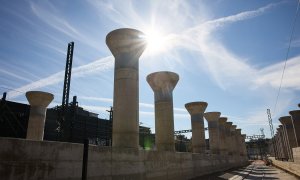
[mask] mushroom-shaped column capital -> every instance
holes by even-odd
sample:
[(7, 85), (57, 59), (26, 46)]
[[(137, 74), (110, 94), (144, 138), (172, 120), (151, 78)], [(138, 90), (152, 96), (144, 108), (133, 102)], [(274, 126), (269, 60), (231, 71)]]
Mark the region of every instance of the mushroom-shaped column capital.
[[(286, 136), (286, 140), (288, 143), (290, 148), (298, 147), (297, 146), (296, 133), (294, 130), (294, 125), (292, 124), (294, 124), (292, 120), (291, 116), (282, 116), (284, 117), (280, 117), (279, 120), (282, 123), (283, 127), (283, 131), (285, 132)], [(292, 156), (290, 155), (291, 160), (292, 158)], [(300, 126), (295, 126), (298, 127)], [(291, 152), (291, 149), (290, 150), (290, 152)], [(299, 122), (300, 124), (300, 121)], [(290, 153), (291, 154), (293, 153)]]
[(26, 92), (26, 97), (28, 101), (31, 106), (37, 106), (46, 108), (51, 102), (54, 98), (54, 95), (50, 93), (39, 91), (30, 91)]
[(27, 139), (36, 140), (42, 141), (44, 136), (44, 130), (46, 115), (46, 109), (47, 107), (54, 98), (54, 95), (50, 93), (39, 91), (28, 91), (30, 92), (26, 92), (26, 97), (31, 105), (30, 110), (30, 114), (28, 122), (27, 133), (26, 137)]
[(292, 116), (293, 120), (300, 120), (300, 110), (292, 110), (294, 111), (289, 111), (289, 114)]
[(289, 116), (283, 116), (279, 118), (279, 121), (284, 125), (291, 125), (292, 123), (291, 117)]
[[(146, 41), (144, 37), (145, 35), (141, 32), (137, 30), (128, 28), (123, 28), (121, 29), (117, 29), (113, 31), (110, 32), (106, 37), (106, 43), (112, 53), (116, 59), (117, 61), (117, 58), (122, 56), (122, 58), (139, 58), (145, 49), (146, 47)], [(120, 65), (130, 66), (130, 63), (127, 62), (122, 64), (122, 63), (117, 65)]]
[(156, 130), (155, 138), (157, 149), (160, 151), (174, 151), (175, 146), (174, 139), (174, 126), (173, 103), (173, 97), (172, 93), (179, 79), (179, 75), (173, 72), (164, 71), (157, 72), (147, 75), (147, 81), (149, 85), (150, 85), (154, 92), (155, 106), (155, 132)]
[(224, 128), (227, 120), (227, 117), (220, 117), (219, 119), (219, 123), (222, 125), (224, 125)]
[(231, 133), (232, 132), (235, 132), (237, 126), (236, 125), (232, 125), (230, 128)]
[(192, 102), (185, 104), (185, 108), (186, 108), (190, 115), (199, 114), (199, 113), (201, 114), (205, 112), (206, 108), (208, 105), (208, 103), (206, 102), (202, 102), (198, 101), (200, 102)]
[(193, 152), (196, 153), (204, 153), (205, 151), (205, 132), (204, 127), (203, 114), (208, 104), (205, 102), (193, 102), (185, 104), (185, 106), (187, 110), (191, 116), (192, 134), (192, 142)]
[(300, 145), (300, 110), (292, 110), (294, 111), (290, 111), (289, 113), (291, 116), (293, 126), (296, 142), (297, 140), (297, 147), (299, 147)]
[(227, 128), (230, 132), (231, 125), (232, 127), (232, 122), (226, 122), (225, 124), (225, 128)]
[(139, 58), (143, 52), (146, 46), (145, 40), (143, 37), (143, 33), (137, 30), (133, 29), (124, 28), (111, 31), (106, 37), (106, 43), (115, 58), (114, 77), (113, 105), (114, 111), (114, 118), (112, 132), (112, 147), (133, 148), (138, 148), (139, 142), (139, 131), (138, 127), (139, 122), (139, 118), (138, 114), (139, 110)]
[(208, 112), (204, 113), (204, 115), (205, 119), (209, 122), (218, 122), (219, 118), (221, 114), (220, 112)]
[(162, 71), (158, 72), (152, 73), (147, 76), (147, 81), (150, 86), (153, 90), (155, 92), (159, 92), (168, 93), (172, 92), (176, 85), (179, 79), (179, 77), (177, 73), (166, 71)]

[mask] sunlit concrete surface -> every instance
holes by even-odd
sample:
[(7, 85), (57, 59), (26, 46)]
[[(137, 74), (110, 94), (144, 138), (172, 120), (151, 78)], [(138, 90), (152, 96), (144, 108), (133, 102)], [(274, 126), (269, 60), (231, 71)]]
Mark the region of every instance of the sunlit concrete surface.
[(191, 102), (184, 105), (191, 116), (192, 136), (192, 142), (193, 152), (196, 153), (204, 153), (205, 151), (206, 146), (205, 143), (205, 136), (204, 123), (203, 114), (208, 104), (205, 102)]
[(144, 34), (138, 30), (125, 28), (123, 29), (119, 29), (112, 31), (107, 35), (106, 39), (106, 43), (115, 58), (114, 83), (114, 96), (113, 107), (114, 111), (113, 130), (112, 139), (113, 137), (112, 146), (115, 147), (138, 148), (139, 138), (138, 140), (139, 108), (139, 58), (143, 52), (146, 46), (145, 40), (140, 37)]
[(50, 93), (39, 91), (29, 91), (26, 93), (26, 97), (30, 105), (30, 115), (28, 123), (27, 134), (26, 138), (32, 140), (38, 140), (42, 141), (44, 136), (44, 130), (46, 115), (46, 109), (47, 107), (51, 102), (54, 98), (54, 95)]
[(152, 73), (147, 76), (147, 81), (150, 86), (154, 92), (155, 106), (155, 132), (156, 130), (155, 138), (157, 150), (162, 151), (175, 151), (174, 132), (174, 122), (173, 99), (173, 91), (179, 79), (179, 75), (173, 72), (163, 71)]
[(202, 180), (206, 179), (213, 180), (222, 180), (226, 179), (231, 180), (257, 180), (262, 179), (260, 180), (271, 179), (294, 180), (300, 179), (299, 178), (273, 166), (267, 166), (264, 161), (259, 160), (255, 160), (257, 161), (252, 162), (249, 166), (242, 168), (239, 169), (216, 173), (209, 175), (203, 176), (196, 178), (192, 179), (195, 180)]

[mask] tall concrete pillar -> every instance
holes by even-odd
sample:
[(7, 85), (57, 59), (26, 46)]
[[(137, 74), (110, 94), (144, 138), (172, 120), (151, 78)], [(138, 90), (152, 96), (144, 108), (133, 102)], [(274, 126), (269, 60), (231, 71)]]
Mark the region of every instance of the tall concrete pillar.
[(279, 126), (277, 129), (278, 146), (279, 152), (279, 156), (281, 160), (284, 160), (286, 157), (285, 158), (284, 147), (283, 143), (282, 134)]
[(219, 118), (221, 114), (220, 112), (208, 112), (204, 114), (205, 119), (208, 121), (209, 140), (210, 152), (213, 154), (219, 154), (220, 152), (219, 134)]
[(279, 125), (281, 126), (280, 128), (282, 136), (283, 143), (284, 147), (284, 151), (286, 154), (286, 159), (288, 160), (292, 160), (292, 155), (291, 148), (290, 148), (287, 136), (287, 133), (285, 127), (283, 125)]
[(205, 102), (193, 102), (185, 104), (185, 107), (191, 116), (192, 136), (192, 142), (193, 152), (196, 153), (205, 153), (206, 146), (205, 141), (205, 136), (204, 123), (203, 116), (206, 108), (208, 104)]
[(278, 130), (275, 135), (275, 143), (276, 141), (275, 145), (276, 149), (277, 159), (282, 159), (281, 152), (280, 143), (278, 135)]
[(231, 133), (230, 129), (232, 125), (232, 122), (226, 122), (225, 125), (225, 138), (226, 136), (225, 140), (225, 144), (227, 151), (228, 155), (232, 155), (232, 151), (231, 148), (232, 150), (231, 145), (232, 147), (231, 143), (232, 145), (231, 141), (232, 143), (231, 137)]
[(279, 154), (277, 146), (278, 142), (277, 141), (277, 134), (275, 134), (273, 138), (273, 143), (274, 149), (275, 159), (279, 159)]
[(282, 123), (283, 127), (283, 131), (285, 134), (287, 147), (288, 149), (289, 159), (293, 160), (292, 148), (297, 147), (297, 143), (295, 137), (294, 131), (292, 123), (292, 120), (290, 116), (282, 116), (284, 117), (280, 117), (279, 120)]
[(227, 154), (227, 150), (228, 152), (226, 145), (226, 139), (225, 130), (225, 126), (227, 119), (227, 117), (220, 117), (219, 120), (219, 137), (220, 149), (220, 153), (223, 154)]
[(139, 142), (138, 136), (139, 130), (139, 83), (139, 58), (143, 52), (146, 46), (146, 42), (142, 37), (143, 33), (137, 30), (133, 29), (118, 29), (109, 33), (106, 38), (106, 43), (115, 58), (114, 81), (114, 96), (113, 105), (114, 113), (112, 135), (112, 146), (115, 147), (134, 148), (138, 148)]
[(247, 153), (246, 140), (245, 142), (246, 136), (246, 134), (242, 134), (242, 144), (243, 156), (249, 157), (247, 156), (248, 154)]
[(280, 137), (279, 129), (277, 127), (276, 139), (277, 145), (276, 143), (278, 155), (278, 159), (281, 160), (283, 159), (282, 146), (281, 140)]
[(157, 149), (160, 151), (175, 151), (174, 136), (174, 125), (173, 102), (173, 97), (172, 93), (179, 79), (178, 74), (171, 72), (164, 71), (160, 72), (156, 72), (148, 75), (146, 80), (151, 87), (154, 92), (155, 102), (155, 138)]
[(28, 139), (42, 141), (44, 136), (44, 130), (46, 115), (47, 106), (49, 105), (54, 98), (54, 95), (46, 92), (38, 91), (28, 91), (30, 92), (26, 92), (26, 97), (30, 105), (30, 114), (28, 123), (26, 139)]
[(231, 135), (231, 139), (230, 137), (231, 141), (231, 151), (232, 155), (237, 155), (237, 148), (235, 148), (239, 145), (237, 145), (235, 140), (236, 134), (236, 127), (237, 127), (236, 125), (232, 125), (230, 129)]
[(295, 111), (290, 111), (289, 114), (290, 114), (292, 118), (292, 122), (295, 136), (297, 144), (297, 148), (298, 147), (300, 146), (300, 110), (293, 110)]
[(236, 141), (237, 147), (236, 145), (237, 151), (237, 153), (241, 156), (243, 152), (241, 138), (241, 129), (236, 129)]
[(288, 160), (289, 158), (288, 152), (287, 149), (288, 148), (285, 140), (285, 135), (283, 131), (283, 126), (281, 125), (279, 125), (279, 131), (281, 140), (282, 146), (283, 155), (284, 159)]

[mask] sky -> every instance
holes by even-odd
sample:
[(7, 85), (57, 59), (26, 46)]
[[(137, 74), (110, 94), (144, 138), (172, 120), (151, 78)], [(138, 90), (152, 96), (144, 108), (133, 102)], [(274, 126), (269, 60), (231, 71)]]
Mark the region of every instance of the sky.
[[(141, 125), (148, 126), (154, 133), (154, 99), (153, 92), (146, 81), (146, 76), (152, 72), (163, 71), (171, 71), (177, 73), (180, 78), (178, 83), (173, 92), (174, 116), (175, 130), (191, 129), (190, 116), (184, 106), (187, 102), (204, 101), (208, 103), (207, 111), (218, 111), (241, 129), (243, 134), (252, 135), (261, 133), (260, 128), (264, 128), (265, 135), (270, 138), (270, 132), (266, 110), (270, 108), (275, 129), (279, 124), (278, 118), (287, 115), (289, 111), (297, 109), (300, 102), (300, 18), (296, 16), (298, 0), (251, 0), (246, 1), (232, 0), (166, 0), (162, 1), (156, 0), (133, 1), (129, 0), (82, 0), (68, 1), (26, 0), (22, 1), (14, 0), (2, 0), (0, 8), (0, 93), (8, 92), (7, 100), (27, 103), (25, 92), (35, 90), (51, 92), (55, 97), (50, 107), (60, 104), (62, 100), (63, 84), (67, 45), (71, 41), (75, 41), (70, 97), (77, 95), (79, 105), (90, 111), (98, 113), (100, 118), (109, 118), (108, 110), (113, 102), (113, 86), (114, 58), (105, 43), (106, 36), (110, 31), (121, 28), (134, 28), (145, 33), (148, 40), (148, 46), (140, 58), (139, 73), (139, 120)], [(281, 88), (277, 103), (276, 102), (285, 61), (286, 65)]]

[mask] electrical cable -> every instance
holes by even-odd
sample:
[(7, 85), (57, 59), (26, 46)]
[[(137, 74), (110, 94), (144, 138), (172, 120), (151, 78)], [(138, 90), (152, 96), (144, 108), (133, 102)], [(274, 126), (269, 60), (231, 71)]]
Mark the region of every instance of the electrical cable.
[(286, 55), (285, 61), (282, 74), (280, 84), (277, 95), (274, 107), (273, 114), (275, 114), (278, 101), (280, 93), (282, 87), (282, 83), (287, 62), (289, 55), (291, 44), (293, 37), (295, 29), (297, 17), (298, 17), (299, 8), (300, 0), (298, 0), (298, 4), (297, 7), (296, 12), (292, 26), (291, 36), (290, 36), (288, 49)]

